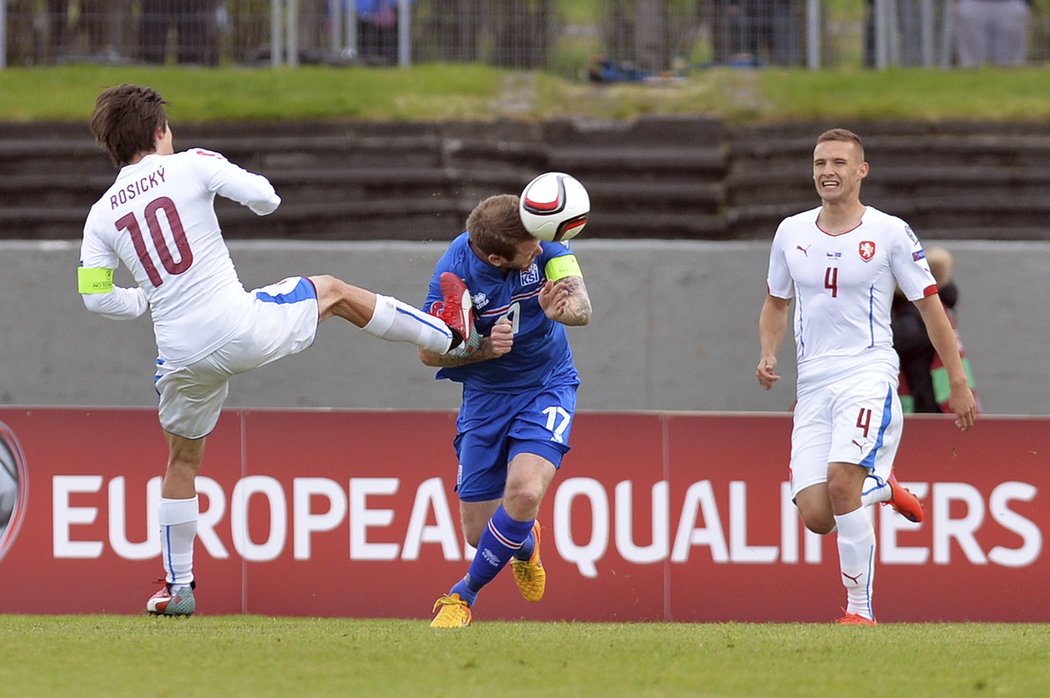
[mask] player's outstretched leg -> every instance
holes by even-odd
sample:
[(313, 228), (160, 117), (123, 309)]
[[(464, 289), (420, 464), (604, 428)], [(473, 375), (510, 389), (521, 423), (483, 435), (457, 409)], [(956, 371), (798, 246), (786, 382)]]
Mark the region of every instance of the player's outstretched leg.
[(462, 319), (452, 326), (431, 314), (426, 313), (391, 296), (384, 296), (350, 284), (330, 275), (317, 275), (308, 278), (316, 290), (320, 322), (331, 316), (338, 316), (365, 330), (369, 334), (388, 341), (410, 342), (427, 351), (442, 354), (461, 347), (472, 339), (458, 330), (463, 324)]
[(462, 628), (470, 625), (472, 618), (470, 606), (456, 593), (442, 595), (435, 603), (433, 609), (437, 614), (429, 626), (435, 628)]
[(511, 561), (511, 567), (516, 584), (522, 597), (528, 602), (537, 602), (542, 599), (545, 591), (546, 573), (540, 558), (540, 551), (541, 529), (539, 522), (535, 521), (532, 528), (533, 546), (532, 550), (526, 559), (521, 559), (516, 556)]
[(163, 586), (148, 600), (146, 610), (150, 615), (165, 616), (189, 616), (193, 614), (196, 608), (194, 594), (195, 582), (185, 585), (175, 585), (165, 582)]
[(891, 497), (884, 502), (907, 519), (915, 523), (923, 522), (924, 517), (924, 509), (919, 499), (911, 492), (897, 481), (895, 474), (891, 473), (887, 481), (891, 491)]

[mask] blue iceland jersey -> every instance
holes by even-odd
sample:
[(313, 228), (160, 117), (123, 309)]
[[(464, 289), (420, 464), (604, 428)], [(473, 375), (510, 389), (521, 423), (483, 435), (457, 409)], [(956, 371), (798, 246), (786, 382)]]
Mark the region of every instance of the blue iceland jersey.
[(488, 336), (497, 320), (507, 316), (515, 328), (513, 349), (499, 358), (439, 370), (436, 377), (462, 383), (465, 389), (507, 393), (516, 393), (542, 386), (577, 385), (579, 381), (564, 325), (548, 319), (539, 305), (538, 296), (547, 278), (545, 269), (550, 259), (573, 254), (565, 244), (543, 241), (541, 254), (528, 269), (504, 271), (480, 259), (469, 247), (468, 235), (464, 232), (454, 240), (437, 264), (429, 288), (424, 311), (442, 299), (438, 279), (442, 272), (449, 271), (464, 279), (470, 291), (475, 308), (475, 325), (481, 335)]

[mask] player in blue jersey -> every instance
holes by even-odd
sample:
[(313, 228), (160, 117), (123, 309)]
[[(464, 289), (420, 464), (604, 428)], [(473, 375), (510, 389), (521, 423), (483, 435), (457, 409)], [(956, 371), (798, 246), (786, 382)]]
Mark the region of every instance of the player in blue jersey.
[(546, 575), (540, 560), (540, 527), (536, 519), (541, 501), (567, 451), (579, 380), (564, 327), (585, 325), (591, 320), (591, 305), (576, 257), (566, 244), (538, 241), (521, 225), (518, 196), (500, 195), (486, 198), (469, 214), (466, 231), (454, 240), (435, 267), (424, 309), (439, 314), (445, 298), (455, 298), (455, 286), (471, 295), (480, 344), (469, 356), (457, 358), (419, 350), (424, 364), (440, 368), (436, 377), (463, 383), (463, 396), (454, 443), (459, 465), (456, 487), (460, 500), (461, 521), (465, 537), (478, 550), (465, 576), (435, 602), (432, 627), (451, 628), (469, 626), (477, 593), (510, 562), (519, 591), (528, 602), (542, 599)]

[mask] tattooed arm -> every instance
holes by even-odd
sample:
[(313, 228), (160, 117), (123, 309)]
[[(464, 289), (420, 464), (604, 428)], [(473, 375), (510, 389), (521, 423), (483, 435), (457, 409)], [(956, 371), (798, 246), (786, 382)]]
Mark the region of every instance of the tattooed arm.
[(555, 282), (548, 280), (539, 294), (539, 302), (547, 317), (568, 326), (580, 326), (588, 324), (591, 318), (592, 312), (590, 300), (583, 279), (577, 276), (568, 276)]
[(506, 317), (497, 322), (493, 327), (489, 337), (483, 337), (477, 350), (464, 357), (456, 357), (445, 354), (439, 354), (419, 349), (419, 355), (421, 360), (425, 365), (439, 368), (460, 366), (500, 357), (510, 351), (513, 346), (513, 325)]

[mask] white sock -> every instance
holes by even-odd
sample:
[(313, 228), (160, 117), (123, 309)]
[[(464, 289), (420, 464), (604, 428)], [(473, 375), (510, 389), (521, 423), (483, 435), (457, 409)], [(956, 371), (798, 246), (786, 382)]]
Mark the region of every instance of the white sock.
[(876, 542), (874, 531), (865, 509), (862, 507), (849, 513), (835, 516), (837, 528), (837, 543), (839, 552), (841, 580), (847, 591), (847, 612), (874, 619), (871, 602), (873, 589)]
[(890, 500), (892, 496), (892, 489), (888, 483), (876, 478), (871, 475), (866, 476), (862, 486), (861, 497), (862, 506), (868, 506)]
[(162, 563), (166, 573), (166, 581), (174, 587), (190, 584), (193, 580), (193, 549), (199, 514), (199, 502), (196, 496), (191, 499), (161, 499), (158, 514), (161, 532), (161, 543)]
[(362, 329), (377, 337), (390, 341), (404, 341), (411, 342), (424, 349), (436, 353), (442, 354), (448, 351), (452, 338), (451, 332), (441, 319), (427, 314), (392, 297), (377, 294), (375, 310), (372, 317)]

